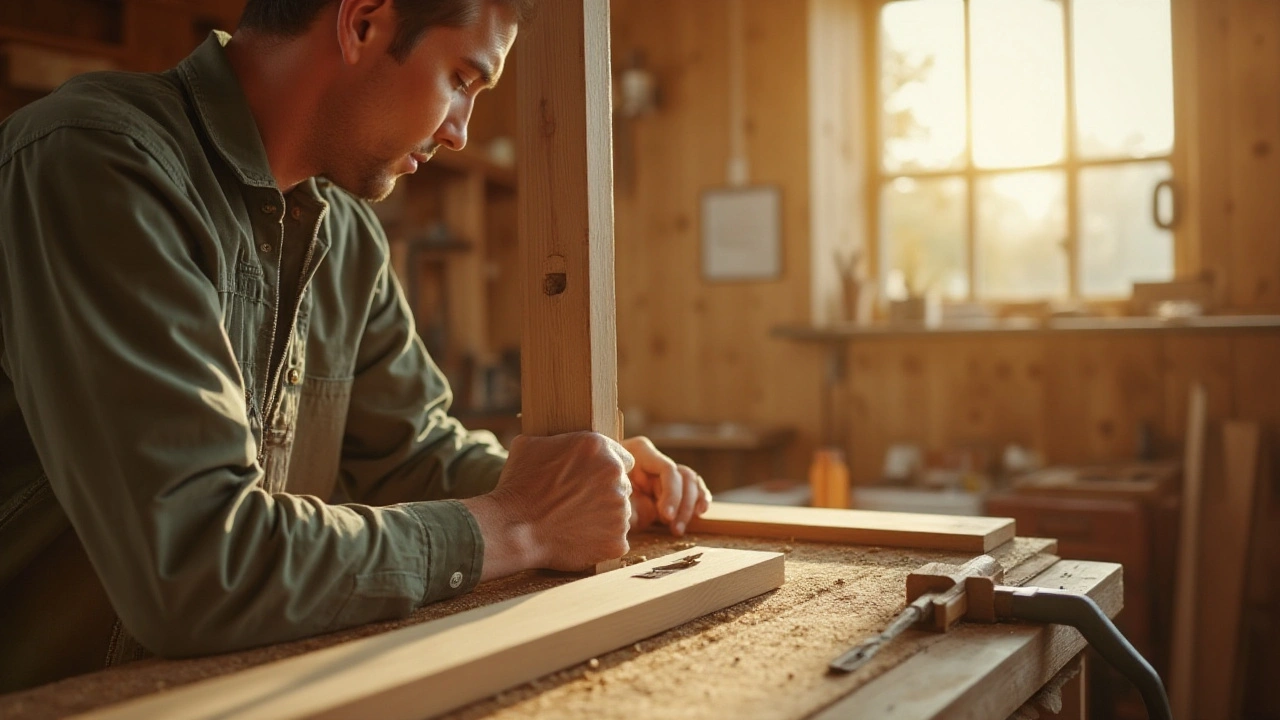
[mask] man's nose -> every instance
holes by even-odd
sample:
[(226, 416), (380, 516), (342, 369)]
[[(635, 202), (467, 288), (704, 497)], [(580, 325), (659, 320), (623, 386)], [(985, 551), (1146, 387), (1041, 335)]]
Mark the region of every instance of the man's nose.
[(435, 138), (438, 143), (452, 150), (457, 151), (465, 147), (467, 140), (467, 130), (472, 107), (472, 103), (468, 102), (461, 108), (449, 114), (437, 133)]

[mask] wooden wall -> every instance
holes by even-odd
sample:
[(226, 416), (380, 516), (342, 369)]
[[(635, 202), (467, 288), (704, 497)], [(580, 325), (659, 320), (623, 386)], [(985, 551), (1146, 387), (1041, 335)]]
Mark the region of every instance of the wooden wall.
[(1280, 312), (1280, 140), (1280, 4), (1271, 0), (1174, 0), (1175, 61), (1179, 83), (1175, 89), (1179, 126), (1179, 142), (1186, 145), (1185, 167), (1179, 169), (1186, 191), (1187, 251), (1180, 259), (1189, 266), (1197, 265), (1215, 278), (1221, 305), (1243, 311)]
[(743, 0), (746, 30), (746, 132), (752, 182), (779, 184), (783, 189), (783, 273), (778, 281), (710, 283), (701, 276), (699, 215), (702, 190), (725, 185), (729, 150), (729, 69), (728, 4), (722, 0), (613, 0), (613, 47), (614, 66), (621, 66), (634, 49), (643, 49), (661, 87), (661, 109), (635, 122), (633, 132), (636, 177), (632, 190), (618, 189), (615, 202), (620, 398), (623, 409), (642, 408), (651, 420), (716, 422), (727, 420), (795, 425), (802, 435), (793, 452), (789, 475), (801, 476), (816, 438), (822, 354), (769, 337), (770, 329), (778, 324), (807, 322), (810, 316), (809, 194), (806, 17), (799, 4), (772, 0)]
[(1203, 382), (1208, 392), (1210, 421), (1229, 419), (1255, 420), (1280, 429), (1280, 397), (1267, 369), (1280, 365), (1280, 331), (1160, 331), (1140, 333), (1066, 332), (1020, 336), (974, 336), (887, 338), (861, 341), (852, 345), (847, 366), (846, 403), (854, 481), (864, 485), (880, 478), (884, 449), (894, 442), (916, 443), (929, 450), (976, 446), (998, 451), (1011, 442), (1038, 450), (1049, 463), (1103, 463), (1137, 459), (1145, 441), (1156, 455), (1178, 457), (1185, 434), (1187, 395), (1192, 382)]

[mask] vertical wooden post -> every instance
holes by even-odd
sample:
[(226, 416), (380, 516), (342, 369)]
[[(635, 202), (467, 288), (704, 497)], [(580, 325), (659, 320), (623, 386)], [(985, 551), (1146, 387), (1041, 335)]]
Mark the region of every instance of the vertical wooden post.
[[(611, 84), (608, 0), (558, 0), (539, 5), (538, 16), (522, 30), (518, 69), (518, 216), (524, 307), (521, 365), (523, 433), (530, 435), (549, 435), (588, 429), (619, 440), (622, 432), (617, 396), (617, 381), (611, 129)], [(621, 566), (620, 559), (598, 564), (597, 573)]]
[[(484, 173), (476, 168), (445, 184), (445, 222), (460, 238), (472, 246), (469, 251), (450, 254), (447, 258), (448, 268), (446, 282), (449, 321), (447, 347), (449, 356), (443, 359), (452, 368), (459, 368), (468, 356), (473, 362), (472, 378), (493, 360), (488, 341), (488, 282), (485, 270), (487, 264), (486, 231), (486, 190)], [(473, 410), (473, 387), (455, 387), (455, 393), (466, 399), (458, 405)]]
[(620, 435), (617, 395), (611, 136), (611, 92), (608, 0), (558, 0), (541, 4), (536, 17), (521, 32), (518, 69), (518, 200), (524, 307), (522, 354), (522, 422), (525, 434), (542, 436), (589, 429), (616, 438)]

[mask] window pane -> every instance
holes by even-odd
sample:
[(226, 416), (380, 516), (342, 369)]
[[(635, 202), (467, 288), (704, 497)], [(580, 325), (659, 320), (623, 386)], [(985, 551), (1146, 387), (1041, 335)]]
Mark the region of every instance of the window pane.
[(1128, 296), (1133, 281), (1168, 281), (1174, 276), (1173, 234), (1156, 226), (1151, 216), (1151, 199), (1154, 188), (1158, 183), (1171, 177), (1171, 168), (1166, 161), (1081, 169), (1079, 182), (1080, 212), (1081, 293), (1086, 296)]
[(996, 175), (978, 179), (976, 237), (977, 289), (980, 298), (998, 300), (1025, 300), (1066, 297), (1068, 291), (1068, 267), (1064, 250), (1066, 233), (1065, 174), (1060, 171), (1036, 171)]
[(892, 299), (902, 299), (910, 293), (923, 294), (928, 290), (937, 289), (946, 297), (961, 299), (968, 296), (965, 247), (967, 194), (965, 179), (954, 177), (935, 179), (899, 178), (885, 185), (882, 195), (882, 258), (885, 295)]
[(1078, 142), (1080, 153), (1089, 158), (1140, 157), (1170, 153), (1174, 139), (1171, 28), (1169, 0), (1073, 0), (1073, 26)]
[(882, 10), (879, 72), (882, 105), (883, 167), (890, 172), (956, 169), (962, 165), (965, 151), (964, 8), (962, 0), (913, 0), (888, 3)]
[(1056, 0), (971, 0), (972, 67), (974, 128), (973, 149), (975, 163), (980, 167), (995, 168), (1037, 165), (1061, 161), (1064, 155), (1065, 125), (1065, 74), (1062, 6)]

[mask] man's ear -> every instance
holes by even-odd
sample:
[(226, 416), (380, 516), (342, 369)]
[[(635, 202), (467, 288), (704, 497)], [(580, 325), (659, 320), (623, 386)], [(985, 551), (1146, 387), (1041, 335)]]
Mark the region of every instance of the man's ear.
[(339, 0), (337, 23), (337, 39), (343, 59), (349, 66), (357, 64), (363, 59), (385, 53), (394, 37), (397, 20), (392, 0)]

